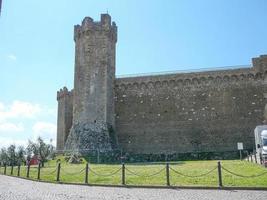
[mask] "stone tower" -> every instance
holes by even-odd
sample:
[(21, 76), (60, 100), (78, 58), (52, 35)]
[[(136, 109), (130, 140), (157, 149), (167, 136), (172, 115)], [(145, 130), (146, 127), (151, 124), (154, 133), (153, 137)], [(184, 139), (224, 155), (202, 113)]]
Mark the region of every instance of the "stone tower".
[(65, 150), (71, 150), (75, 149), (80, 151), (89, 150), (110, 151), (115, 144), (116, 138), (114, 135), (115, 130), (114, 109), (114, 93), (115, 71), (115, 59), (117, 35), (117, 26), (113, 21), (111, 24), (111, 17), (107, 14), (101, 14), (101, 22), (94, 22), (92, 18), (88, 17), (84, 18), (81, 25), (76, 25), (74, 28), (75, 54), (75, 70), (74, 83), (73, 106), (73, 121), (70, 133), (65, 145)]
[(62, 151), (64, 150), (64, 146), (67, 139), (72, 125), (73, 107), (73, 91), (69, 91), (65, 86), (64, 88), (57, 92), (58, 110), (58, 115), (57, 120), (58, 118), (57, 125), (57, 149), (58, 151)]

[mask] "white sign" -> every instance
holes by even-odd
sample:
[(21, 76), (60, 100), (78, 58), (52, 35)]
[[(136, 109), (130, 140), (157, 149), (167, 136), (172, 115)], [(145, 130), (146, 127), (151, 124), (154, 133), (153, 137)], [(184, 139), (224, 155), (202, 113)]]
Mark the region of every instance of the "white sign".
[(237, 145), (238, 150), (243, 150), (243, 143), (242, 142), (238, 142)]

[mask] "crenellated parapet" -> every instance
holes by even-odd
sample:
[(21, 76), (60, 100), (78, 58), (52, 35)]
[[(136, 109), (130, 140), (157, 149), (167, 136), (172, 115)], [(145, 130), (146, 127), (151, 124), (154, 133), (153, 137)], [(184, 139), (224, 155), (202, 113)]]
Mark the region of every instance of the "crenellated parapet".
[(70, 90), (70, 91), (66, 88), (68, 87), (64, 87), (58, 91), (57, 92), (57, 99), (58, 101), (63, 98), (67, 96), (73, 96), (73, 90)]
[(262, 72), (267, 70), (267, 55), (260, 55), (259, 57), (253, 58), (252, 57), (253, 69), (258, 72)]
[(211, 75), (195, 76), (180, 78), (172, 77), (167, 75), (163, 75), (153, 78), (145, 78), (141, 80), (138, 77), (134, 78), (129, 78), (128, 81), (126, 77), (116, 82), (115, 88), (119, 90), (134, 89), (157, 89), (167, 87), (173, 88), (174, 87), (179, 87), (183, 88), (187, 86), (204, 86), (215, 85), (213, 86), (232, 84), (245, 82), (256, 81), (254, 82), (262, 81), (267, 79), (267, 70), (263, 72), (256, 72), (252, 70), (246, 73), (239, 73), (233, 74), (217, 75), (215, 74)]
[(92, 18), (88, 17), (85, 17), (81, 25), (75, 25), (74, 30), (74, 41), (78, 41), (80, 38), (84, 37), (88, 37), (93, 36), (91, 37), (96, 37), (98, 36), (94, 34), (96, 30), (97, 33), (104, 31), (109, 37), (112, 40), (116, 43), (117, 41), (117, 27), (115, 22), (111, 22), (111, 18), (110, 15), (106, 14), (101, 14), (101, 21), (99, 22), (100, 21), (95, 22)]
[(225, 70), (213, 71), (208, 71), (185, 73), (180, 73), (166, 74), (146, 76), (137, 76), (133, 77), (117, 78), (115, 86), (116, 89), (150, 89), (154, 88), (158, 89), (164, 87), (179, 87), (184, 88), (192, 86), (193, 87), (212, 86), (224, 86), (228, 84), (242, 83), (254, 81), (255, 82), (267, 80), (267, 55), (261, 55), (258, 57), (252, 59), (253, 66), (249, 68), (242, 68)]

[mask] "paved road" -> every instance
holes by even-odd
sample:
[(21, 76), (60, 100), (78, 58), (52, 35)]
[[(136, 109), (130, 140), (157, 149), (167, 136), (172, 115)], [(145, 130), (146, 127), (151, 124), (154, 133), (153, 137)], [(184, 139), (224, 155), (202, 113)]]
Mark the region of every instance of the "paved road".
[(267, 191), (231, 191), (209, 190), (201, 190), (159, 189), (122, 188), (102, 187), (98, 187), (66, 185), (42, 183), (10, 177), (0, 175), (0, 200), (83, 200), (87, 199), (94, 200), (165, 200), (216, 200), (214, 199), (223, 200), (267, 200)]

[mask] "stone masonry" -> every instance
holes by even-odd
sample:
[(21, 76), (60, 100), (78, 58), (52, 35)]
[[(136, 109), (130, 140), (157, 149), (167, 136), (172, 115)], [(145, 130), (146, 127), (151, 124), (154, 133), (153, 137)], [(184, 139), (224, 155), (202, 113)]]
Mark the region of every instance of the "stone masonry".
[(68, 91), (68, 90), (65, 86), (64, 88), (59, 91), (58, 91), (57, 95), (58, 105), (58, 111), (57, 134), (58, 132), (57, 139), (57, 149), (64, 149), (64, 145), (67, 139), (68, 135), (69, 132), (72, 125), (72, 122), (73, 118), (72, 119), (73, 111), (73, 91)]
[(115, 143), (110, 136), (110, 132), (115, 128), (114, 115), (114, 91), (115, 69), (115, 47), (117, 38), (117, 28), (114, 22), (111, 23), (111, 16), (102, 13), (100, 22), (95, 22), (89, 17), (87, 17), (83, 20), (82, 25), (76, 25), (74, 29), (75, 53), (75, 74), (74, 83), (73, 106), (73, 114), (72, 127), (69, 132), (69, 135), (64, 146), (66, 150), (77, 150), (82, 151), (91, 150), (110, 151)]
[(256, 126), (264, 123), (264, 109), (266, 104), (267, 90), (267, 54), (252, 59), (253, 67), (245, 68), (185, 73), (178, 73), (120, 78), (115, 78), (115, 55), (117, 36), (117, 27), (108, 14), (101, 14), (101, 22), (94, 22), (92, 18), (87, 17), (83, 20), (82, 25), (75, 26), (74, 35), (75, 45), (75, 71), (74, 90), (70, 91), (65, 88), (58, 92), (58, 120), (57, 147), (58, 151), (67, 150), (92, 150), (109, 151), (116, 147), (120, 148), (125, 152), (144, 154), (177, 153), (190, 152), (214, 152), (235, 151), (237, 142), (244, 142), (244, 149), (252, 149), (254, 142), (253, 131)]

